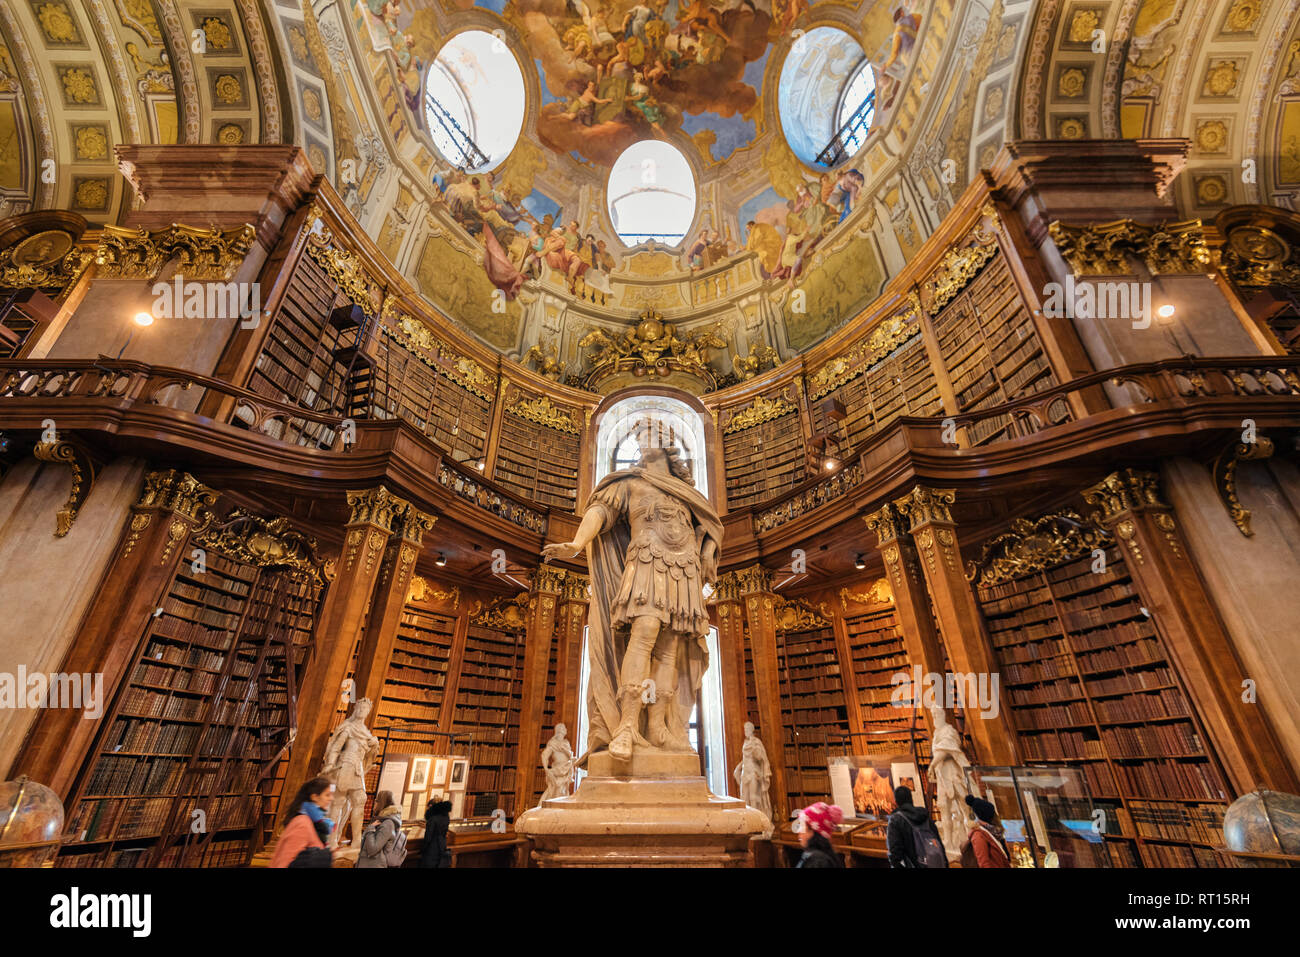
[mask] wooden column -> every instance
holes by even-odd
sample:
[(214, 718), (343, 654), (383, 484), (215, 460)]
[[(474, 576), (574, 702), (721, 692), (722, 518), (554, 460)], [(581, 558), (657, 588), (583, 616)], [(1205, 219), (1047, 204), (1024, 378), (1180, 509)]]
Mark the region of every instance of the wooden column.
[(558, 606), (564, 591), (566, 570), (550, 564), (543, 564), (534, 573), (525, 634), (524, 673), (522, 686), (514, 816), (534, 806), (536, 794), (534, 783), (538, 759), (541, 751), (542, 726), (548, 671), (555, 634)]
[(1297, 774), (1290, 765), (1265, 714), (1254, 701), (1243, 700), (1248, 677), (1193, 564), (1171, 507), (1161, 499), (1157, 473), (1123, 468), (1084, 493), (1084, 500), (1100, 509), (1092, 517), (1110, 530), (1125, 552), (1126, 563), (1196, 707), (1236, 795), (1247, 793), (1258, 785), (1291, 793), (1297, 790)]
[(877, 511), (864, 517), (865, 524), (876, 536), (894, 599), (895, 611), (909, 660), (914, 666), (919, 664), (926, 673), (943, 673), (945, 664), (942, 644), (930, 607), (922, 573), (913, 543), (907, 534), (908, 524), (895, 505), (887, 503)]
[(726, 759), (728, 790), (736, 786), (731, 772), (740, 763), (743, 743), (743, 726), (746, 721), (757, 721), (758, 715), (749, 715), (743, 654), (744, 628), (740, 580), (736, 572), (729, 572), (719, 576), (713, 600), (719, 637), (719, 661), (710, 663), (710, 667), (717, 667), (720, 673), (723, 701), (724, 748)]
[[(910, 523), (909, 531), (915, 543), (953, 671), (958, 674), (986, 676), (990, 684), (996, 673), (991, 645), (984, 631), (983, 621), (965, 576), (950, 507), (955, 497), (955, 490), (916, 486), (911, 493), (893, 502), (899, 514)], [(1001, 683), (995, 714), (985, 717), (978, 707), (963, 707), (967, 731), (972, 739), (979, 763), (1006, 765), (1016, 763), (1015, 734), (1008, 713), (1000, 704)]]
[(772, 768), (772, 797), (774, 821), (779, 822), (788, 819), (791, 811), (784, 753), (784, 731), (782, 719), (774, 606), (775, 596), (771, 588), (769, 574), (763, 566), (757, 564), (737, 571), (749, 634), (758, 712), (756, 717), (757, 733), (763, 742)]
[(298, 696), (298, 726), (286, 769), (285, 794), (291, 794), (319, 771), (330, 726), (339, 706), (341, 689), (370, 598), (382, 573), (383, 555), (395, 517), (410, 506), (381, 486), (367, 490), (346, 492), (351, 514), (337, 568), (337, 576), (330, 586), (314, 627), (313, 653)]
[(568, 569), (564, 582), (564, 588), (560, 606), (555, 655), (556, 667), (556, 698), (554, 711), (556, 723), (564, 723), (575, 754), (580, 755), (586, 749), (586, 742), (579, 739), (580, 687), (584, 630), (586, 624), (588, 607), (588, 576)]
[[(104, 714), (126, 674), (151, 614), (161, 605), (176, 572), (187, 553), (183, 544), (197, 525), (212, 519), (209, 511), (218, 495), (185, 472), (167, 470), (146, 473), (141, 498), (132, 508), (129, 527), (87, 614), (61, 670), (65, 673), (103, 674)], [(85, 720), (81, 710), (66, 708), (42, 708), (29, 737), (12, 770), (13, 777), (23, 774), (50, 787), (65, 800), (70, 796), (79, 770), (100, 726), (100, 721)]]
[[(386, 549), (362, 639), (355, 679), (357, 697), (367, 697), (377, 705), (382, 693), (402, 614), (406, 604), (424, 533), (432, 528), (438, 518), (409, 505), (394, 518), (396, 533)], [(376, 706), (371, 715), (371, 725), (378, 711)]]

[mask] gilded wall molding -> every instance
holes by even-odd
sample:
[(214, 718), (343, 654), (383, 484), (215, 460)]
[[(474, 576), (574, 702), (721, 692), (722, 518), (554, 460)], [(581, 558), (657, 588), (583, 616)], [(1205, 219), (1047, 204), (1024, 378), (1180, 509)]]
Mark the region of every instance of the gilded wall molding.
[(1238, 464), (1243, 461), (1257, 461), (1270, 458), (1274, 451), (1274, 442), (1258, 434), (1254, 443), (1232, 443), (1217, 456), (1211, 466), (1217, 492), (1235, 525), (1244, 536), (1253, 537), (1254, 533), (1251, 524), (1251, 511), (1243, 506), (1238, 496), (1236, 482), (1236, 472)]
[(994, 538), (985, 544), (979, 561), (967, 562), (966, 578), (981, 586), (990, 586), (1035, 573), (1082, 556), (1113, 541), (1104, 529), (1087, 523), (1071, 508), (1034, 519), (1017, 518), (1011, 524), (1009, 531)]
[(37, 443), (33, 450), (34, 457), (42, 461), (69, 466), (72, 473), (72, 482), (68, 500), (56, 511), (56, 527), (54, 535), (61, 538), (67, 535), (80, 510), (93, 488), (95, 477), (94, 464), (87, 453), (73, 443), (65, 440)]
[[(460, 354), (435, 334), (429, 326), (414, 317), (402, 314), (393, 327), (386, 322), (379, 327), (391, 339), (444, 376), (469, 391), (485, 399), (492, 400), (496, 394), (497, 376), (483, 369), (477, 362)], [(383, 312), (384, 318), (389, 321), (395, 313), (386, 302)]]
[(506, 411), (516, 416), (560, 432), (576, 435), (580, 434), (581, 430), (572, 411), (555, 405), (550, 400), (548, 396), (544, 395), (533, 399), (520, 398), (517, 402), (507, 407)]
[(959, 294), (998, 251), (997, 234), (999, 217), (995, 205), (986, 201), (980, 212), (980, 220), (962, 240), (959, 244), (946, 250), (942, 255), (938, 266), (926, 277), (921, 286), (926, 298), (925, 308), (932, 314), (940, 310)]
[(449, 591), (433, 585), (420, 575), (413, 575), (408, 588), (406, 600), (407, 603), (427, 600), (444, 601), (449, 602), (452, 609), (458, 609), (461, 598), (461, 592), (457, 586), (452, 586)]
[(296, 578), (324, 583), (324, 561), (318, 554), (315, 539), (298, 532), (286, 517), (264, 519), (235, 507), (225, 519), (195, 533), (192, 540), (195, 545), (227, 555), (242, 563), (259, 567), (285, 567)]
[(910, 520), (910, 530), (914, 531), (922, 525), (933, 523), (953, 524), (950, 507), (955, 502), (955, 489), (934, 489), (918, 485), (908, 494), (893, 501), (900, 515)]
[(805, 601), (797, 599), (787, 600), (777, 595), (773, 609), (773, 614), (776, 630), (787, 632), (804, 631), (829, 626), (830, 620), (824, 609), (815, 610)]
[(154, 280), (169, 262), (179, 258), (177, 273), (188, 279), (227, 281), (235, 274), (254, 242), (255, 229), (249, 224), (229, 230), (196, 228), (180, 224), (174, 224), (159, 230), (135, 229), (105, 225), (94, 255), (97, 278), (112, 278)]
[(1220, 254), (1220, 260), (1225, 274), (1236, 286), (1261, 287), (1275, 284), (1290, 287), (1300, 286), (1300, 263), (1291, 244), (1276, 232), (1255, 224), (1245, 224), (1229, 229)]
[(730, 434), (748, 429), (768, 421), (776, 419), (797, 411), (797, 407), (783, 396), (779, 395), (772, 399), (761, 396), (756, 397), (751, 404), (732, 414), (727, 424), (723, 429), (723, 434)]
[(1125, 219), (1107, 223), (1086, 225), (1067, 225), (1057, 220), (1049, 225), (1048, 233), (1075, 275), (1127, 275), (1133, 273), (1130, 258), (1141, 259), (1152, 275), (1204, 273), (1212, 266), (1213, 258), (1206, 243), (1202, 221), (1198, 219), (1150, 226)]
[(893, 591), (887, 578), (882, 577), (874, 582), (864, 591), (852, 592), (846, 587), (842, 587), (839, 592), (841, 606), (843, 611), (847, 612), (848, 602), (852, 601), (863, 604), (892, 604), (894, 599)]
[(75, 245), (71, 235), (60, 230), (47, 230), (24, 238), (0, 254), (0, 287), (21, 289), (32, 288), (55, 291), (60, 295), (75, 284), (96, 257), (96, 253), (87, 247)]
[[(380, 296), (379, 291), (358, 255), (335, 244), (332, 233), (322, 220), (322, 230), (309, 234), (305, 248), (306, 252), (331, 278), (349, 300), (362, 309), (366, 316), (374, 318)], [(308, 217), (310, 223), (319, 214), (314, 205)]]
[(914, 294), (909, 294), (908, 306), (878, 324), (865, 336), (842, 354), (829, 361), (808, 377), (808, 395), (811, 400), (819, 399), (868, 369), (920, 333), (919, 314), (919, 301)]

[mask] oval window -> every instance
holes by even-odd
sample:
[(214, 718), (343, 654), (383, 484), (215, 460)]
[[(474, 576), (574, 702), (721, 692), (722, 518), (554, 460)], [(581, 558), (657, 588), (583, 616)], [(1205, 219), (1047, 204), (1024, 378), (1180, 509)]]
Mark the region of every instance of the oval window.
[(514, 147), (521, 131), (525, 109), (525, 93), (522, 73), (514, 55), (500, 39), (483, 31), (469, 31), (455, 36), (443, 46), (430, 68), (425, 86), (425, 115), (428, 128), (439, 153), (456, 167), (472, 172), (491, 170), (504, 161)]
[(621, 154), (612, 168), (607, 187), (608, 210), (617, 235), (626, 246), (633, 246), (650, 239), (665, 245), (676, 245), (685, 237), (696, 212), (696, 186), (689, 163), (673, 145), (657, 140), (645, 140), (634, 144)]
[(797, 157), (808, 165), (831, 168), (849, 159), (862, 148), (875, 116), (875, 75), (858, 41), (842, 29), (824, 26), (815, 28), (798, 39), (787, 54), (778, 83), (778, 108), (782, 129), (788, 144)]

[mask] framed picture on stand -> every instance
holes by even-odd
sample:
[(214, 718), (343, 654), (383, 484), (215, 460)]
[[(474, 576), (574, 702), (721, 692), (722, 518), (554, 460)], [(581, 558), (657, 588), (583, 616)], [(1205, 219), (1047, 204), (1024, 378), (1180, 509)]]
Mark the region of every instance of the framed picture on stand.
[(411, 772), (407, 790), (414, 792), (424, 792), (428, 787), (432, 758), (425, 756), (413, 758), (411, 766)]
[(439, 757), (434, 759), (432, 778), (430, 783), (435, 786), (445, 785), (447, 781), (450, 759), (445, 757)]
[(451, 766), (451, 775), (449, 787), (452, 791), (463, 791), (467, 788), (468, 762), (468, 758), (453, 758)]

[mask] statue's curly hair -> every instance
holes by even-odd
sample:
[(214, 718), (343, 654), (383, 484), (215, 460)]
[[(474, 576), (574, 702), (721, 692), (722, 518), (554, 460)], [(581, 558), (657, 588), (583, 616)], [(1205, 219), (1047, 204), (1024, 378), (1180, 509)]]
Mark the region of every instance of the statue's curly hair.
[(635, 432), (638, 442), (643, 449), (647, 446), (661, 449), (667, 457), (670, 474), (679, 479), (689, 484), (693, 484), (693, 472), (692, 463), (682, 457), (682, 451), (671, 438), (668, 442), (662, 442), (662, 433), (659, 434), (660, 441), (656, 442), (649, 441), (652, 435), (652, 428), (648, 422), (642, 422)]

